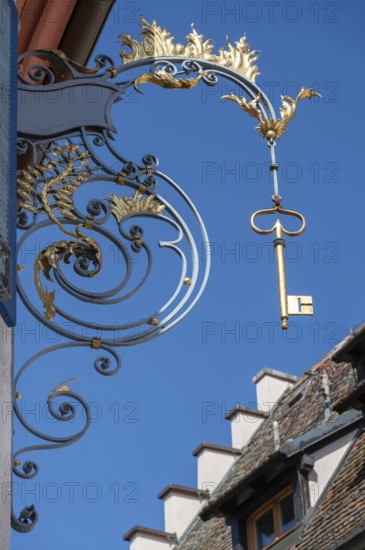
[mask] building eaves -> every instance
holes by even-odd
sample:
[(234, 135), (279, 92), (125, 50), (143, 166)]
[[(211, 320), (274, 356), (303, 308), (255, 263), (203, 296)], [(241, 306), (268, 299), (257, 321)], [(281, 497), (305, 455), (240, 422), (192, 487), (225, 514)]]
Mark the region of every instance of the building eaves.
[[(217, 493), (219, 494), (219, 498), (210, 499), (200, 512), (200, 517), (205, 521), (220, 513), (220, 509), (239, 496), (242, 501), (244, 495), (250, 495), (251, 493), (250, 485), (262, 476), (268, 471), (272, 471), (274, 467), (285, 459), (284, 455), (278, 451), (275, 451), (266, 457), (263, 463), (240, 483), (229, 491), (220, 491), (218, 487), (211, 497), (217, 497)], [(231, 467), (230, 474), (234, 471), (235, 464)], [(224, 479), (222, 485), (224, 488)]]
[[(116, 0), (72, 0), (68, 2), (41, 0), (37, 3), (32, 0), (26, 0), (18, 4), (20, 27), (18, 37), (18, 53), (22, 54), (26, 51), (44, 49), (60, 49), (72, 60), (82, 65), (86, 64), (96, 44)], [(58, 19), (48, 17), (48, 9), (58, 10)]]
[[(195, 550), (205, 548), (211, 550), (226, 550), (232, 547), (232, 535), (226, 515), (235, 514), (247, 497), (253, 502), (255, 492), (260, 490), (262, 479), (271, 475), (270, 470), (279, 472), (280, 477), (296, 460), (300, 449), (315, 448), (326, 438), (330, 441), (340, 434), (340, 430), (349, 431), (355, 428), (361, 417), (359, 412), (344, 413), (340, 417), (338, 410), (334, 408), (338, 400), (350, 394), (357, 384), (352, 363), (342, 362), (338, 364), (331, 358), (355, 337), (358, 341), (365, 337), (365, 325), (355, 331), (335, 348), (329, 352), (299, 379), (292, 388), (285, 392), (267, 418), (265, 418), (249, 442), (223, 479), (221, 483), (211, 495), (209, 500), (175, 546), (178, 550)], [(342, 529), (336, 541), (345, 541), (345, 537), (350, 535), (347, 525), (349, 515), (352, 524), (358, 529), (365, 524), (365, 501), (362, 497), (365, 491), (365, 433), (362, 444), (354, 438), (352, 446), (354, 450), (351, 454), (356, 465), (346, 465), (345, 457), (337, 471), (344, 485), (346, 476), (351, 477), (352, 487), (338, 490), (336, 480), (333, 492), (330, 486), (324, 491), (311, 511), (301, 531), (296, 530), (296, 536), (306, 537), (303, 541), (290, 543), (291, 550), (335, 550), (332, 538), (331, 543), (322, 547), (319, 539), (312, 542), (305, 534), (310, 528), (312, 519), (316, 523), (318, 534), (322, 529), (321, 519), (326, 517), (328, 506), (334, 506), (332, 525), (328, 525), (325, 535), (329, 538), (333, 529)], [(275, 450), (273, 421), (277, 421), (281, 443), (280, 452)], [(239, 489), (247, 484), (252, 481), (252, 497)], [(344, 545), (343, 550), (363, 550), (363, 549)], [(328, 380), (329, 392), (325, 395), (324, 380)], [(329, 490), (333, 495), (331, 504), (327, 503)], [(345, 498), (346, 502), (345, 510), (341, 509)], [(357, 509), (361, 504), (361, 513), (357, 515)], [(355, 508), (350, 503), (355, 497)], [(356, 448), (360, 455), (356, 461)], [(254, 479), (263, 473), (263, 478)], [(287, 443), (292, 445), (285, 447)]]
[(297, 382), (298, 381), (298, 377), (294, 375), (288, 373), (284, 373), (280, 371), (268, 368), (263, 368), (259, 373), (253, 377), (252, 382), (256, 384), (257, 383), (265, 376), (267, 375), (271, 377), (272, 378), (277, 378), (277, 379), (292, 383), (293, 384)]
[(225, 414), (225, 419), (230, 420), (238, 413), (242, 413), (247, 415), (250, 416), (256, 416), (260, 418), (267, 418), (269, 414), (265, 411), (260, 410), (246, 407), (238, 405), (236, 405), (236, 406)]
[(194, 449), (192, 453), (193, 456), (198, 456), (204, 450), (208, 450), (213, 451), (218, 453), (229, 454), (237, 456), (242, 454), (242, 449), (239, 449), (231, 447), (216, 444), (207, 442), (202, 442), (199, 446)]
[[(201, 516), (205, 521), (215, 514), (222, 512), (222, 507), (227, 510), (227, 503), (232, 499), (229, 508), (233, 503), (242, 486), (266, 468), (275, 455), (276, 448), (275, 443), (273, 420), (278, 424), (280, 439), (282, 445), (320, 427), (327, 421), (328, 425), (320, 429), (326, 431), (339, 414), (335, 411), (331, 411), (331, 405), (337, 400), (339, 395), (352, 391), (354, 384), (352, 364), (344, 364), (340, 367), (330, 359), (330, 352), (297, 382), (292, 389), (287, 390), (280, 399), (269, 417), (265, 419), (257, 430), (249, 443), (227, 474), (221, 484), (211, 495), (210, 499), (201, 511)], [(329, 378), (330, 394), (326, 397), (323, 390), (323, 373)], [(284, 463), (287, 458), (283, 453), (278, 453), (278, 461)], [(321, 437), (325, 435), (321, 432), (307, 437)], [(344, 417), (337, 426), (341, 429), (341, 425), (348, 417)], [(302, 443), (299, 439), (298, 445)]]
[(363, 418), (363, 412), (356, 410), (351, 410), (328, 422), (325, 422), (320, 426), (286, 443), (279, 448), (279, 452), (288, 457), (292, 456), (322, 442), (328, 438), (337, 435), (341, 432), (354, 426)]
[(352, 361), (360, 356), (365, 357), (365, 323), (363, 323), (353, 331), (352, 331), (350, 335), (334, 349), (331, 355), (332, 360), (337, 363), (345, 362), (347, 363)]
[(202, 499), (206, 499), (209, 493), (206, 491), (180, 485), (174, 484), (170, 484), (163, 489), (163, 490), (158, 493), (157, 498), (159, 499), (163, 499), (171, 493), (178, 494), (189, 497), (193, 497)]
[(169, 533), (155, 529), (147, 528), (143, 526), (135, 525), (123, 536), (123, 540), (127, 541), (131, 541), (131, 540), (135, 535), (142, 534), (161, 540), (165, 540), (172, 543), (176, 542), (177, 538), (175, 533)]
[(363, 419), (363, 415), (361, 411), (352, 410), (328, 422), (324, 422), (318, 427), (309, 431), (304, 434), (281, 445), (279, 449), (272, 454), (268, 456), (261, 466), (256, 469), (248, 476), (234, 490), (223, 495), (219, 500), (212, 503), (208, 502), (206, 506), (201, 510), (200, 515), (204, 521), (213, 516), (239, 495), (242, 500), (244, 494), (250, 495), (252, 492), (251, 488), (255, 481), (260, 478), (267, 472), (272, 471), (281, 463), (283, 467), (286, 462), (289, 466), (292, 461), (288, 462), (285, 459), (290, 459), (296, 455), (329, 439), (337, 436), (342, 432), (347, 431), (355, 426)]
[(83, 64), (87, 63), (103, 29), (106, 22), (116, 0), (78, 0), (59, 45), (59, 49), (65, 52), (67, 56), (78, 63)]

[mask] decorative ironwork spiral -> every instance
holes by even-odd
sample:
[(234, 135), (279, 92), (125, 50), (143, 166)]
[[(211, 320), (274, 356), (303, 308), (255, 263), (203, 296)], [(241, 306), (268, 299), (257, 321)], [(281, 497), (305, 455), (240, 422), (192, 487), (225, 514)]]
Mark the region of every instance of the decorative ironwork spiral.
[[(43, 356), (66, 348), (87, 347), (105, 351), (94, 359), (94, 369), (105, 377), (119, 372), (121, 361), (115, 348), (146, 342), (167, 332), (187, 315), (201, 296), (207, 282), (211, 257), (203, 255), (204, 245), (209, 239), (201, 217), (182, 187), (160, 170), (157, 157), (146, 153), (139, 163), (126, 158), (115, 146), (111, 108), (129, 88), (137, 85), (138, 78), (117, 82), (129, 71), (149, 66), (150, 73), (141, 82), (151, 81), (166, 87), (192, 87), (199, 84), (215, 86), (221, 77), (235, 83), (250, 101), (256, 97), (264, 118), (276, 118), (271, 103), (254, 82), (230, 68), (207, 60), (172, 55), (138, 60), (117, 67), (109, 56), (97, 55), (92, 68), (82, 67), (57, 50), (27, 52), (19, 58), (19, 93), (31, 100), (36, 85), (60, 96), (67, 103), (65, 90), (77, 91), (88, 85), (98, 86), (103, 99), (99, 104), (103, 106), (89, 123), (74, 116), (68, 121), (60, 117), (52, 127), (36, 113), (42, 111), (42, 104), (32, 110), (24, 108), (18, 139), (18, 153), (30, 165), (19, 175), (18, 248), (19, 265), (18, 291), (23, 303), (35, 318), (66, 341), (37, 353), (22, 366), (15, 378), (15, 394), (25, 370)], [(57, 422), (68, 422), (75, 417), (77, 402), (84, 412), (85, 423), (81, 430), (69, 437), (56, 437), (40, 432), (26, 421), (15, 398), (15, 415), (26, 430), (46, 443), (21, 448), (14, 455), (14, 475), (29, 481), (38, 474), (39, 465), (27, 456), (34, 451), (64, 447), (77, 441), (84, 435), (90, 424), (90, 412), (86, 400), (71, 391), (57, 387), (46, 399), (47, 410)], [(29, 532), (39, 519), (34, 505), (28, 505), (17, 515), (12, 512), (12, 525), (18, 532)], [(31, 269), (22, 261), (24, 247), (33, 241), (44, 242)], [(158, 254), (169, 273), (170, 288), (154, 275), (153, 261)], [(109, 311), (117, 307), (117, 323), (110, 322), (110, 313), (104, 320), (101, 311)], [(143, 312), (136, 316), (137, 308), (128, 306), (138, 297), (138, 307), (143, 306)], [(118, 263), (111, 265), (111, 251), (118, 256)], [(67, 81), (59, 81), (59, 74), (67, 75)], [(21, 465), (19, 458), (25, 454), (27, 458)], [(35, 285), (31, 284), (33, 268)], [(85, 108), (81, 101), (77, 109)]]
[[(27, 431), (37, 438), (47, 443), (28, 446), (15, 451), (13, 458), (13, 471), (16, 476), (25, 480), (31, 480), (39, 474), (39, 466), (35, 461), (27, 459), (22, 464), (19, 458), (23, 455), (28, 456), (31, 452), (63, 448), (75, 443), (85, 434), (91, 424), (91, 412), (87, 402), (79, 395), (63, 384), (56, 386), (54, 390), (50, 392), (46, 400), (47, 410), (53, 419), (60, 422), (72, 422), (78, 416), (84, 420), (84, 426), (77, 432), (67, 436), (59, 437), (42, 432), (28, 422), (19, 404), (20, 392), (23, 374), (42, 357), (60, 350), (86, 346), (86, 343), (65, 343), (56, 345), (43, 350), (27, 360), (15, 377), (14, 386), (14, 411), (19, 422)], [(121, 362), (117, 353), (107, 346), (100, 344), (99, 348), (105, 351), (109, 355), (100, 355), (94, 359), (94, 369), (103, 376), (109, 376), (117, 373), (121, 367)], [(38, 515), (35, 504), (25, 506), (18, 516), (12, 511), (12, 527), (19, 532), (28, 532), (33, 529), (38, 519)], [(81, 410), (76, 408), (75, 403), (81, 406)], [(110, 355), (114, 360), (114, 366), (112, 361)]]

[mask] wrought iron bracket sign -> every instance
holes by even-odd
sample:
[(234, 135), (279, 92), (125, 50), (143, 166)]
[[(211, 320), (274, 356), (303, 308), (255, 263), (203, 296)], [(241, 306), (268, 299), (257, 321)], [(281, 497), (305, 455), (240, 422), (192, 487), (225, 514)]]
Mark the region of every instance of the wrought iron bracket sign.
[[(57, 50), (28, 52), (20, 57), (18, 79), (18, 153), (25, 167), (18, 174), (18, 255), (22, 259), (22, 249), (37, 236), (44, 243), (33, 263), (18, 261), (18, 293), (25, 306), (37, 320), (66, 340), (33, 356), (18, 371), (14, 388), (15, 413), (21, 424), (44, 443), (19, 450), (14, 454), (14, 474), (27, 480), (38, 474), (38, 464), (28, 459), (21, 463), (20, 457), (35, 450), (67, 446), (81, 438), (90, 424), (90, 413), (87, 403), (65, 383), (57, 384), (47, 398), (47, 406), (52, 417), (60, 421), (71, 421), (76, 414), (75, 399), (85, 411), (85, 425), (78, 433), (68, 437), (58, 438), (39, 432), (26, 421), (18, 404), (22, 396), (20, 385), (23, 373), (43, 356), (64, 349), (87, 347), (104, 352), (93, 361), (96, 372), (109, 376), (119, 370), (121, 362), (115, 348), (146, 342), (168, 331), (186, 316), (201, 296), (207, 281), (210, 265), (209, 256), (202, 258), (203, 244), (209, 240), (201, 217), (182, 187), (161, 171), (156, 156), (146, 153), (139, 163), (126, 158), (116, 149), (113, 136), (117, 130), (113, 123), (112, 108), (132, 86), (139, 91), (148, 83), (171, 89), (190, 89), (198, 85), (216, 86), (219, 78), (228, 79), (242, 89), (242, 97), (225, 96), (256, 120), (258, 131), (269, 146), (274, 185), (273, 208), (258, 211), (252, 216), (251, 227), (260, 234), (276, 232), (274, 244), (276, 250), (282, 327), (287, 328), (290, 314), (313, 314), (311, 297), (286, 295), (283, 233), (293, 237), (305, 231), (305, 221), (301, 214), (283, 208), (279, 193), (275, 150), (276, 142), (286, 131), (300, 100), (318, 95), (312, 90), (303, 88), (295, 99), (284, 96), (278, 119), (271, 103), (257, 84), (257, 51), (252, 51), (245, 37), (214, 54), (212, 43), (192, 28), (185, 44), (176, 44), (167, 30), (141, 19), (143, 40), (139, 41), (122, 34), (121, 66), (116, 66), (110, 57), (103, 55), (96, 56), (94, 68), (81, 67)], [(271, 230), (261, 230), (256, 223), (256, 217), (267, 214), (295, 216), (301, 223), (300, 230), (289, 232), (278, 219)], [(20, 532), (31, 531), (38, 517), (34, 506), (27, 506), (18, 514), (13, 513), (13, 527)], [(177, 274), (162, 289), (151, 260), (158, 254), (164, 266), (171, 261)], [(108, 257), (111, 246), (122, 261), (115, 266)], [(129, 79), (127, 75), (132, 68), (139, 76)], [(138, 255), (138, 267), (132, 259)], [(111, 314), (118, 322), (110, 322)]]

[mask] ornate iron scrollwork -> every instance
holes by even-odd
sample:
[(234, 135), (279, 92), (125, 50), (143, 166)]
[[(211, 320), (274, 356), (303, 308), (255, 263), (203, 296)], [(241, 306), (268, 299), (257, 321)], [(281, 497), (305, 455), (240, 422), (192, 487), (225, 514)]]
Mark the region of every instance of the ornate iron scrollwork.
[[(81, 438), (90, 424), (90, 412), (86, 401), (66, 386), (57, 384), (47, 399), (47, 408), (54, 419), (62, 422), (74, 419), (76, 408), (71, 401), (76, 401), (84, 411), (85, 425), (79, 432), (69, 437), (57, 438), (34, 429), (22, 415), (17, 403), (20, 393), (17, 388), (23, 373), (42, 356), (66, 348), (89, 347), (106, 351), (117, 363), (113, 369), (110, 357), (102, 355), (95, 359), (94, 367), (100, 374), (111, 375), (119, 370), (121, 362), (115, 348), (146, 342), (165, 333), (182, 320), (197, 302), (207, 284), (211, 258), (202, 256), (208, 237), (201, 217), (184, 190), (158, 168), (158, 160), (153, 154), (144, 155), (140, 163), (127, 159), (116, 149), (113, 136), (116, 131), (111, 114), (113, 105), (133, 86), (139, 91), (142, 83), (153, 83), (167, 88), (188, 89), (200, 84), (214, 87), (222, 76), (242, 89), (244, 98), (228, 96), (259, 121), (259, 131), (269, 140), (276, 198), (278, 194), (274, 139), (284, 133), (286, 124), (294, 115), (297, 101), (316, 94), (304, 89), (295, 100), (285, 98), (281, 121), (277, 119), (271, 103), (255, 81), (259, 73), (256, 65), (257, 51), (251, 51), (245, 37), (215, 54), (210, 40), (205, 41), (193, 28), (187, 39), (187, 45), (175, 44), (168, 31), (142, 20), (143, 41), (139, 43), (126, 34), (121, 43), (131, 49), (130, 53), (121, 50), (122, 65), (117, 67), (107, 55), (96, 56), (94, 68), (81, 67), (58, 50), (26, 52), (19, 60), (18, 116), (19, 120), (18, 153), (26, 167), (18, 175), (18, 252), (21, 259), (23, 247), (36, 238), (45, 243), (31, 268), (20, 260), (18, 266), (18, 293), (25, 306), (38, 321), (63, 338), (64, 342), (39, 352), (26, 362), (15, 377), (15, 415), (25, 429), (47, 443), (23, 448), (14, 454), (14, 474), (24, 479), (35, 477), (39, 469), (36, 463), (28, 459), (21, 465), (19, 457), (33, 451), (67, 446)], [(38, 520), (37, 512), (33, 505), (24, 508), (18, 517), (13, 513), (13, 527), (20, 532), (30, 531)], [(153, 268), (153, 257), (161, 254), (164, 267), (171, 261), (173, 268), (167, 284), (162, 285)], [(117, 82), (128, 70), (150, 66), (150, 71), (129, 80)], [(110, 322), (110, 314), (103, 317), (102, 311), (116, 309), (118, 322)], [(88, 91), (92, 88), (99, 101), (88, 102)], [(143, 299), (133, 306), (134, 297), (144, 292)]]

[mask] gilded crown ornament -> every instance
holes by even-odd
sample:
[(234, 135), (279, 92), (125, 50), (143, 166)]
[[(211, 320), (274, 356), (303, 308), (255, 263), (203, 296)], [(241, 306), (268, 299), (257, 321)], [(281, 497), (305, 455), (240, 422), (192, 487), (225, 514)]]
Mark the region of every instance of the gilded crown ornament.
[[(150, 58), (183, 58), (214, 63), (231, 70), (254, 83), (259, 73), (255, 62), (258, 58), (258, 50), (251, 51), (251, 46), (246, 41), (245, 35), (236, 42), (236, 46), (232, 46), (226, 37), (227, 50), (220, 48), (218, 55), (213, 53), (214, 45), (211, 39), (204, 40), (204, 36), (198, 33), (192, 24), (192, 31), (186, 36), (187, 44), (179, 43), (174, 43), (174, 38), (167, 29), (163, 29), (154, 20), (150, 24), (141, 15), (142, 42), (137, 41), (130, 34), (123, 34), (119, 37), (122, 46), (127, 46), (131, 52), (122, 49), (120, 53), (124, 65)], [(240, 97), (232, 93), (221, 98), (235, 102), (246, 112), (259, 121), (257, 129), (263, 138), (270, 140), (280, 138), (287, 130), (286, 126), (295, 115), (298, 102), (304, 98), (320, 97), (320, 94), (309, 88), (302, 87), (299, 93), (295, 99), (288, 96), (281, 96), (282, 105), (280, 109), (281, 119), (265, 117), (260, 105), (262, 97), (259, 92), (250, 102), (244, 96)], [(166, 68), (143, 74), (135, 79), (134, 84), (135, 89), (140, 92), (139, 84), (144, 83), (152, 83), (164, 88), (175, 89), (190, 89), (196, 86), (206, 74), (202, 69), (198, 70), (198, 76), (194, 78), (177, 78)]]
[(238, 73), (254, 83), (259, 73), (255, 62), (258, 58), (258, 50), (251, 51), (251, 46), (246, 41), (246, 36), (241, 37), (233, 47), (226, 36), (227, 49), (220, 48), (218, 54), (213, 53), (214, 45), (211, 39), (204, 40), (204, 36), (198, 33), (193, 25), (190, 33), (186, 36), (187, 44), (179, 43), (174, 43), (174, 38), (167, 29), (162, 29), (154, 20), (149, 24), (142, 15), (140, 26), (142, 30), (143, 41), (139, 42), (128, 34), (121, 34), (119, 38), (122, 46), (127, 46), (131, 51), (121, 50), (120, 54), (123, 60), (123, 65), (152, 57), (174, 57), (188, 58), (215, 63)]

